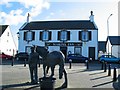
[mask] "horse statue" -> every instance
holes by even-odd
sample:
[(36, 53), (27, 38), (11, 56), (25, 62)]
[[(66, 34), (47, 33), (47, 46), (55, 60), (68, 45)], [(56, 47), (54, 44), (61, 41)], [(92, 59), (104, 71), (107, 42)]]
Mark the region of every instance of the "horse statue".
[[(54, 70), (56, 65), (59, 65), (59, 79), (62, 79), (63, 73), (64, 75), (65, 81), (61, 87), (63, 88), (67, 88), (67, 74), (64, 67), (64, 62), (65, 58), (64, 54), (60, 51), (53, 51), (49, 53), (48, 49), (44, 47), (40, 46), (34, 46), (36, 50), (37, 53), (42, 57), (43, 61), (43, 74), (45, 78), (49, 68), (51, 68), (51, 73), (50, 77), (52, 78), (54, 75)], [(46, 69), (47, 66), (47, 71)]]

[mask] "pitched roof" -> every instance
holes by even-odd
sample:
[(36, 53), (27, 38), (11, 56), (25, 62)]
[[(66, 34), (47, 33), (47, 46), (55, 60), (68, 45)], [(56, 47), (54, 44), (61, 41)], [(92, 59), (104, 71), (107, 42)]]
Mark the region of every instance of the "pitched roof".
[(120, 45), (120, 36), (110, 36), (107, 38), (109, 38), (111, 45)]
[(97, 30), (97, 29), (94, 24), (94, 23), (89, 20), (68, 20), (64, 21), (36, 21), (28, 23), (25, 23), (27, 24), (22, 26), (24, 27), (19, 30), (51, 30), (66, 29), (73, 29), (71, 30), (76, 29), (74, 30), (81, 29), (86, 29)]
[(9, 25), (0, 25), (0, 38), (1, 36), (4, 32), (8, 26)]
[(101, 51), (106, 52), (106, 41), (99, 41), (98, 44), (98, 51)]

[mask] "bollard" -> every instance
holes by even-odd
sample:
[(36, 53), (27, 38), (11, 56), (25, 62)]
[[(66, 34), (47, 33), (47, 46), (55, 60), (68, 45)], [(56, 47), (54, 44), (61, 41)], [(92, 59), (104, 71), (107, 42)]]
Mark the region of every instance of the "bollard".
[(14, 57), (12, 60), (11, 66), (15, 65), (14, 64)]
[(39, 78), (40, 86), (40, 90), (55, 90), (55, 88), (54, 87), (56, 78), (46, 77), (42, 77), (44, 78)]
[(108, 69), (108, 76), (111, 76), (111, 64), (109, 64)]
[(88, 60), (84, 61), (86, 62), (87, 69), (89, 69), (89, 67)]
[(107, 63), (105, 61), (104, 66), (105, 64), (104, 68), (104, 72), (106, 72), (107, 68)]
[(69, 69), (73, 68), (72, 67), (72, 59), (69, 59)]
[(101, 70), (103, 70), (104, 64), (103, 60), (102, 63)]
[(114, 67), (113, 76), (113, 81), (117, 81), (117, 76), (116, 67)]
[(24, 67), (26, 67), (26, 58), (24, 62)]

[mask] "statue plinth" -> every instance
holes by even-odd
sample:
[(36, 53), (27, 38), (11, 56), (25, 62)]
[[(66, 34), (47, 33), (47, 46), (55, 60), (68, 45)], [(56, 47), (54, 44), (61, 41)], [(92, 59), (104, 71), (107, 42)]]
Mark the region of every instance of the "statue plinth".
[(39, 78), (40, 86), (40, 90), (55, 90), (55, 88), (54, 87), (56, 78), (46, 77), (41, 77), (43, 78)]

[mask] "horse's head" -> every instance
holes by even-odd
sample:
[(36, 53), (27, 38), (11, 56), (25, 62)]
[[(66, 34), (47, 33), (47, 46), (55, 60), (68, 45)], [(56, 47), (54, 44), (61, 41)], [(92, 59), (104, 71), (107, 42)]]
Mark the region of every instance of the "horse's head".
[(40, 46), (35, 46), (35, 49), (38, 54), (43, 58), (45, 58), (47, 55), (49, 53), (47, 48)]

